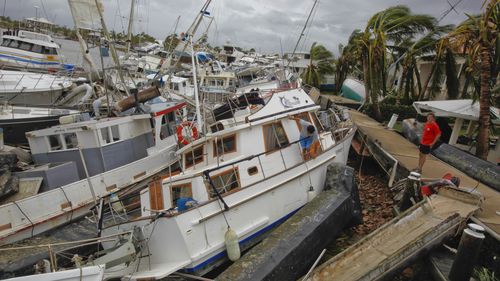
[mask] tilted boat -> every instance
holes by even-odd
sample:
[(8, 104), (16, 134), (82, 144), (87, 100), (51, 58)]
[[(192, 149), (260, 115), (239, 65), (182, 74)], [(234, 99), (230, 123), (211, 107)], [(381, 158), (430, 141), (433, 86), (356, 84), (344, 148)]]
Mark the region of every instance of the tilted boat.
[(2, 41), (0, 47), (0, 63), (18, 68), (29, 69), (52, 70), (50, 71), (67, 70), (71, 70), (75, 67), (72, 65), (64, 65), (61, 57), (59, 45), (52, 39), (50, 35), (23, 30), (5, 31), (2, 37)]
[[(135, 244), (133, 255), (127, 254), (128, 263), (109, 267), (104, 278), (125, 277), (133, 280), (160, 279), (177, 271), (201, 274), (207, 272), (226, 260), (228, 239), (233, 239), (232, 250), (234, 255), (234, 246), (239, 244), (240, 249), (246, 249), (261, 239), (264, 234), (284, 221), (321, 192), (324, 186), (327, 166), (333, 162), (345, 163), (355, 130), (347, 115), (347, 111), (330, 109), (323, 113), (303, 89), (293, 89), (261, 97), (264, 104), (250, 103), (232, 111), (232, 117), (216, 122), (210, 126), (211, 132), (204, 137), (188, 144), (177, 152), (182, 158), (182, 172), (152, 183), (148, 188), (141, 191), (141, 217), (127, 222), (105, 227), (102, 231), (103, 237), (124, 233), (133, 233)], [(305, 155), (300, 145), (300, 122), (288, 118), (292, 116), (304, 119), (317, 126), (319, 137), (315, 152)], [(104, 249), (118, 248), (116, 242), (103, 242)], [(95, 260), (90, 264), (101, 264), (109, 259), (104, 256)]]
[(25, 134), (27, 132), (46, 128), (59, 124), (59, 118), (62, 116), (79, 113), (79, 111), (70, 109), (46, 107), (48, 108), (40, 107), (12, 106), (13, 105), (4, 104), (0, 106), (0, 126), (3, 130), (4, 138), (4, 142), (9, 144), (24, 145), (28, 144)]
[[(33, 159), (36, 164), (49, 164), (48, 168), (59, 169), (51, 172), (59, 179), (70, 176), (76, 176), (78, 181), (54, 188), (30, 197), (0, 206), (0, 246), (31, 237), (76, 219), (88, 213), (90, 209), (99, 199), (123, 188), (142, 181), (167, 168), (175, 162), (176, 158), (174, 153), (177, 148), (177, 137), (174, 131), (177, 123), (176, 111), (184, 107), (186, 103), (177, 101), (168, 101), (160, 97), (147, 102), (146, 107), (150, 108), (150, 113), (100, 119), (66, 124), (27, 133)], [(68, 162), (72, 165), (52, 167), (50, 163)]]
[(30, 105), (34, 106), (45, 105), (52, 105), (57, 101), (64, 91), (68, 90), (73, 83), (69, 77), (49, 74), (35, 73), (22, 71), (0, 70), (0, 102), (8, 102), (9, 104), (22, 105)]

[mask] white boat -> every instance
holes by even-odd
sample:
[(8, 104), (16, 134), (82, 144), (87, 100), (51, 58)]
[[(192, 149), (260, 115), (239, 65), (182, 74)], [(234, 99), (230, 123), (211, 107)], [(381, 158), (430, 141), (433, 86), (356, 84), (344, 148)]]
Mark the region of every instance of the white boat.
[(104, 273), (104, 266), (88, 266), (85, 267), (60, 271), (41, 274), (31, 275), (13, 278), (7, 279), (4, 281), (102, 281)]
[(32, 131), (45, 128), (59, 124), (59, 118), (62, 116), (79, 113), (79, 111), (70, 109), (56, 108), (46, 107), (48, 108), (38, 107), (12, 106), (13, 105), (0, 104), (0, 126), (3, 130), (4, 143), (15, 144), (29, 144), (24, 134), (28, 131)]
[(73, 83), (69, 77), (46, 74), (18, 71), (0, 70), (0, 102), (7, 102), (11, 104), (26, 105), (31, 105), (35, 106), (40, 105), (50, 105), (54, 104), (64, 91), (68, 90)]
[(59, 70), (66, 69), (70, 70), (74, 67), (71, 65), (63, 65), (60, 52), (59, 47), (49, 35), (22, 30), (4, 33), (0, 47), (0, 61), (7, 65), (22, 68), (27, 68), (49, 70)]
[[(175, 133), (176, 121), (176, 111), (184, 107), (185, 102), (167, 101), (160, 96), (146, 103), (152, 113), (109, 118), (66, 124), (27, 133), (33, 160), (38, 165), (46, 164), (58, 181), (71, 181), (75, 176), (77, 181), (51, 188), (47, 191), (33, 196), (0, 206), (0, 246), (34, 236), (76, 219), (88, 213), (90, 208), (101, 198), (133, 184), (141, 182), (172, 165), (177, 158), (174, 153), (177, 148), (177, 137)], [(56, 166), (51, 163), (65, 162), (70, 164)]]
[[(178, 271), (199, 274), (205, 273), (226, 260), (226, 248), (228, 228), (237, 236), (235, 242), (243, 250), (262, 239), (262, 235), (280, 224), (316, 196), (322, 192), (328, 164), (334, 162), (346, 163), (355, 128), (347, 117), (347, 110), (319, 112), (319, 108), (303, 89), (293, 89), (264, 97), (265, 105), (251, 105), (232, 112), (234, 116), (211, 125), (211, 133), (185, 146), (177, 152), (182, 158), (182, 173), (151, 183), (149, 188), (141, 191), (141, 217), (132, 221), (103, 228), (102, 237), (127, 232), (134, 233), (138, 242), (136, 258), (129, 263), (111, 267), (105, 274), (105, 278), (122, 277), (129, 280), (145, 280), (160, 279)], [(317, 155), (309, 157), (303, 155), (299, 142), (300, 134), (299, 122), (288, 118), (292, 116), (305, 119), (315, 124), (319, 134)], [(104, 248), (116, 246), (115, 242), (103, 242)]]

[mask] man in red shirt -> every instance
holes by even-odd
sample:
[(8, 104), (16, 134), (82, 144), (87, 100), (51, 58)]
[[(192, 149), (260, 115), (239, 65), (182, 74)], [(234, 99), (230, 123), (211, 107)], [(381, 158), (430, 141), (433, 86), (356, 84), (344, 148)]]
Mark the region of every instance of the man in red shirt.
[(436, 142), (440, 139), (441, 132), (439, 127), (435, 121), (435, 117), (433, 112), (430, 112), (427, 116), (427, 121), (425, 124), (422, 136), (421, 143), (419, 147), (420, 152), (419, 156), (418, 171), (421, 172), (427, 156), (431, 151)]

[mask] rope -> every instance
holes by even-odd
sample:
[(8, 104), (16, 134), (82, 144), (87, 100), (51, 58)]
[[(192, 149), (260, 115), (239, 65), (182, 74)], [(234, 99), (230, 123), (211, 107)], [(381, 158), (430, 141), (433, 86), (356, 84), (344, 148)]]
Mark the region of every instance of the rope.
[[(32, 228), (31, 231), (31, 235), (33, 238), (34, 234), (34, 229), (35, 225), (34, 224), (31, 220), (20, 207), (17, 202), (17, 201), (12, 202), (14, 203), (22, 214), (22, 215), (26, 217), (30, 223)], [(2, 250), (1, 248), (0, 251)]]
[(62, 187), (60, 187), (60, 189), (65, 197), (68, 203), (71, 208), (71, 213), (69, 221), (72, 221), (74, 209), (73, 210), (72, 204), (67, 195)]

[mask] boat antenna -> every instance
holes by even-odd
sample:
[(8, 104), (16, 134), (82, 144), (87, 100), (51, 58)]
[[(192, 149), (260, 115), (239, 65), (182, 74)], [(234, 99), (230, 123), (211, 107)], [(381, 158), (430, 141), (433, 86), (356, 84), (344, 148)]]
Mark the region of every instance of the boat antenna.
[(288, 59), (287, 68), (289, 67), (290, 63), (294, 56), (296, 52), (302, 38), (305, 34), (304, 33), (308, 25), (314, 10), (317, 5), (318, 1), (319, 0), (315, 0), (315, 1), (311, 9), (307, 19), (300, 34), (298, 39), (294, 48), (290, 59)]

